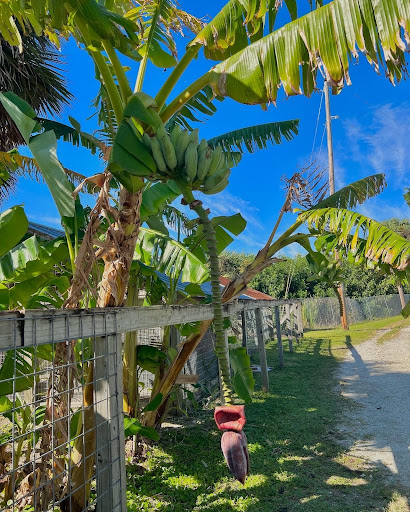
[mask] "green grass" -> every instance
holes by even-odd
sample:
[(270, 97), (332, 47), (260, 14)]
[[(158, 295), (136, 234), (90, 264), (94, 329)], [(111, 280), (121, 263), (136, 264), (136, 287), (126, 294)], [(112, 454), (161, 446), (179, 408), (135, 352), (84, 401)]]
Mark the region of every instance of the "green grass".
[[(336, 392), (335, 370), (346, 349), (346, 332), (337, 329), (308, 332), (293, 354), (285, 352), (285, 368), (279, 371), (277, 351), (273, 342), (268, 345), (268, 364), (275, 368), (270, 374), (270, 393), (260, 392), (260, 380), (258, 376), (254, 401), (246, 407), (248, 421), (246, 426), (251, 460), (251, 473), (244, 487), (230, 476), (219, 447), (220, 433), (216, 431), (211, 410), (204, 411), (183, 428), (163, 429), (159, 446), (154, 447), (143, 464), (128, 467), (128, 511), (198, 511), (221, 512), (241, 511), (252, 512), (291, 512), (295, 511), (336, 512), (364, 512), (375, 511), (404, 512), (409, 510), (406, 491), (388, 484), (386, 472), (348, 454), (338, 442), (337, 425), (340, 414), (348, 402)], [(379, 329), (385, 329), (398, 319), (384, 319), (352, 326), (348, 334), (350, 338), (347, 343), (355, 344), (368, 339)]]

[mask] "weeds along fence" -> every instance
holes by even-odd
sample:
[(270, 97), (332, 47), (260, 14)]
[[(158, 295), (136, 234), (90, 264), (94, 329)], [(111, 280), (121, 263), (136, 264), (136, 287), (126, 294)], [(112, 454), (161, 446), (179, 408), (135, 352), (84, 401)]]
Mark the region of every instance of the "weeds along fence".
[[(399, 295), (383, 295), (379, 296), (375, 296), (355, 298), (346, 298), (346, 307), (348, 318), (350, 323), (355, 323), (363, 321), (389, 317), (399, 315), (402, 308), (400, 301)], [(340, 327), (340, 317), (338, 300), (334, 297), (315, 297), (302, 300), (302, 306), (303, 324), (305, 328), (316, 329), (314, 328), (336, 327)], [(406, 301), (410, 301), (410, 294), (405, 295)]]
[[(122, 345), (125, 332), (139, 332), (139, 342), (157, 345), (159, 329), (178, 324), (213, 319), (211, 305), (196, 306), (163, 306), (82, 310), (28, 310), (24, 313), (16, 312), (0, 312), (0, 351), (5, 354), (0, 370), (0, 512), (41, 511), (80, 512), (95, 510), (99, 512), (126, 512), (126, 480), (123, 406)], [(266, 320), (273, 313), (276, 319), (275, 334), (279, 343), (282, 327), (292, 336), (301, 335), (301, 308), (299, 302), (283, 301), (240, 301), (224, 307), (224, 315), (235, 320), (231, 323), (243, 346), (258, 350), (264, 387), (269, 387), (265, 342), (270, 337)], [(216, 364), (215, 356), (210, 356), (211, 334), (198, 347), (185, 368), (185, 374), (198, 372), (199, 364), (204, 355)], [(255, 332), (256, 343), (252, 340)]]

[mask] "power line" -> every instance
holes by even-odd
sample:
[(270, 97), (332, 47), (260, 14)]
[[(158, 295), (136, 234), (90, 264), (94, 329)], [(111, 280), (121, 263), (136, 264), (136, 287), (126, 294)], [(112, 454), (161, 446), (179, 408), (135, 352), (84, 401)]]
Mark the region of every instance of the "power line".
[(317, 131), (318, 131), (318, 127), (321, 111), (322, 104), (323, 100), (323, 91), (320, 92), (322, 92), (318, 112), (317, 120), (316, 125), (313, 142), (311, 154), (310, 159), (310, 163), (312, 163), (313, 158), (313, 154), (316, 141)]

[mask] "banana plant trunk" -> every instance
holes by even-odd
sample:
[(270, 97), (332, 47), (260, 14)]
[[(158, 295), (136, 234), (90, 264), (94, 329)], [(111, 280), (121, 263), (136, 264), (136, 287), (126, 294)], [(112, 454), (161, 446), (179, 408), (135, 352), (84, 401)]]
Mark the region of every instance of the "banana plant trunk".
[[(140, 209), (142, 198), (142, 191), (132, 194), (123, 188), (120, 193), (120, 203), (118, 219), (107, 231), (107, 245), (108, 249), (103, 256), (104, 264), (104, 271), (99, 287), (98, 307), (118, 307), (123, 305), (129, 279), (130, 270), (140, 226)], [(81, 512), (87, 507), (88, 493), (83, 492), (85, 483), (91, 480), (94, 466), (95, 442), (95, 426), (93, 405), (93, 363), (90, 363), (84, 394), (86, 394), (88, 407), (84, 412), (84, 424), (88, 427), (84, 431), (84, 444), (80, 435), (79, 440), (73, 451), (74, 457), (71, 462), (71, 498), (67, 498), (71, 503), (70, 512)]]
[(349, 330), (349, 326), (348, 322), (345, 295), (344, 283), (342, 282), (338, 285), (337, 290), (337, 294), (339, 298), (340, 310), (340, 315), (342, 328), (345, 330)]
[(398, 281), (397, 286), (398, 291), (401, 305), (402, 309), (404, 309), (406, 305), (406, 301), (404, 292), (402, 284)]

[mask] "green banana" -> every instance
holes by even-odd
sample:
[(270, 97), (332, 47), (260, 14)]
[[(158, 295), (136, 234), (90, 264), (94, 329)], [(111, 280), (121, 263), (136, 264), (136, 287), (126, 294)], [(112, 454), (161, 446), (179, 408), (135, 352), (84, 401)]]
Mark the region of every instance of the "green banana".
[(207, 175), (211, 164), (212, 158), (212, 149), (208, 146), (206, 146), (205, 150), (201, 152), (199, 151), (200, 145), (198, 148), (198, 165), (196, 177), (196, 180), (202, 182)]
[(198, 145), (199, 137), (199, 129), (195, 128), (197, 129), (192, 130), (192, 131), (189, 136), (189, 141), (191, 142), (195, 142), (197, 146)]
[(185, 154), (185, 171), (188, 181), (192, 182), (196, 176), (197, 170), (198, 157), (197, 150), (197, 144), (195, 141), (191, 141), (188, 145)]
[(174, 147), (175, 148), (176, 148), (178, 140), (181, 134), (182, 130), (180, 126), (181, 125), (176, 124), (172, 130), (170, 137), (172, 143)]
[(149, 149), (151, 150), (151, 138), (148, 134), (144, 132), (142, 137), (142, 141), (145, 146)]
[(204, 152), (208, 146), (207, 144), (207, 140), (206, 139), (202, 139), (199, 144), (198, 147), (198, 156), (199, 158), (200, 154)]
[(228, 186), (229, 182), (229, 180), (227, 179), (223, 181), (219, 184), (219, 185), (211, 189), (204, 190), (206, 189), (200, 189), (204, 194), (208, 195), (212, 195), (218, 193), (222, 191)]
[(228, 180), (230, 173), (231, 172), (229, 168), (222, 168), (215, 173), (211, 176), (207, 178), (203, 185), (204, 190), (211, 190), (213, 189), (223, 182), (223, 181)]
[(156, 137), (151, 138), (151, 146), (152, 154), (156, 163), (158, 171), (162, 173), (166, 173), (167, 169), (167, 168), (162, 152), (161, 147)]
[(207, 176), (212, 176), (215, 172), (219, 170), (223, 161), (224, 156), (223, 154), (223, 150), (221, 146), (217, 146), (213, 151), (210, 165), (208, 171)]
[(160, 143), (164, 159), (169, 169), (173, 170), (177, 165), (177, 160), (175, 150), (170, 138), (163, 125), (161, 125), (158, 129), (156, 136)]
[(188, 145), (189, 143), (189, 132), (186, 130), (182, 130), (182, 131), (177, 142), (176, 148), (177, 164), (179, 165), (183, 165), (185, 157), (185, 153)]

